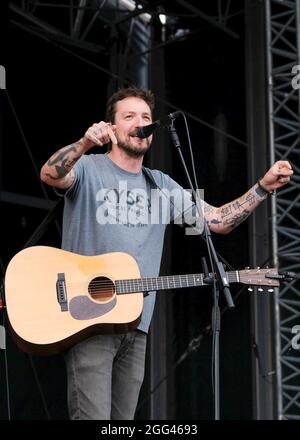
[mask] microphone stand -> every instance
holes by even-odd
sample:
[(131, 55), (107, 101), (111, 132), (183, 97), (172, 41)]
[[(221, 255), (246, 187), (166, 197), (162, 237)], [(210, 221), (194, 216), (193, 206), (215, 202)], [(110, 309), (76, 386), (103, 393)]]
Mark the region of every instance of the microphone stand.
[[(213, 346), (214, 366), (214, 398), (215, 420), (220, 420), (220, 378), (219, 367), (220, 363), (219, 344), (219, 338), (221, 327), (221, 318), (219, 304), (218, 305), (220, 290), (221, 290), (225, 296), (229, 309), (235, 308), (229, 288), (229, 285), (222, 262), (218, 259), (206, 220), (203, 217), (204, 233), (209, 255), (211, 256), (213, 267), (213, 274), (205, 277), (204, 282), (207, 284), (213, 284), (214, 294), (214, 303), (212, 311)], [(182, 152), (180, 143), (174, 124), (174, 119), (170, 114), (171, 120), (171, 125), (168, 126), (172, 141), (179, 154), (180, 160), (192, 192), (193, 197), (200, 220), (202, 215), (198, 202), (197, 204), (198, 198), (189, 174)]]

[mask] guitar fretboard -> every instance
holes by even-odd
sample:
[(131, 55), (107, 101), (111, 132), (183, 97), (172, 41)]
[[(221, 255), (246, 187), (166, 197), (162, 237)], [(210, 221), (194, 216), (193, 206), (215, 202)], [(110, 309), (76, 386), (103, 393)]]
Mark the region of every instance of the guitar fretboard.
[[(202, 273), (196, 274), (178, 275), (172, 276), (148, 277), (136, 279), (131, 279), (119, 280), (115, 281), (116, 293), (118, 294), (122, 294), (138, 292), (156, 291), (161, 290), (176, 289), (180, 288), (193, 287), (208, 285), (208, 284), (204, 282), (204, 277)], [(226, 272), (226, 275), (229, 282), (238, 282), (239, 280), (238, 271), (232, 272)]]

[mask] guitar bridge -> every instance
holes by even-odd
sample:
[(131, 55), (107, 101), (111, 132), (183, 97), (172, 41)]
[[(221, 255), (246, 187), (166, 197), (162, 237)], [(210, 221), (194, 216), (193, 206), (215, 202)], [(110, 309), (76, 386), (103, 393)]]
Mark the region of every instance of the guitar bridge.
[(65, 278), (65, 274), (63, 273), (58, 273), (56, 285), (57, 297), (58, 303), (60, 304), (61, 310), (62, 311), (68, 311), (68, 304), (66, 286)]

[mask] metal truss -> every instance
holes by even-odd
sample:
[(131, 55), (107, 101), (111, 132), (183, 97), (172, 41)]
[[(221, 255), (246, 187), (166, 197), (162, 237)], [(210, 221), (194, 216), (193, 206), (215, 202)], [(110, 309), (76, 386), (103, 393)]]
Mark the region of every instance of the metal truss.
[(115, 32), (114, 38), (120, 36), (120, 27), (125, 23), (135, 19), (136, 23), (141, 23), (145, 26), (149, 25), (151, 19), (151, 15), (145, 12), (146, 7), (137, 8), (136, 3), (131, 0), (66, 0), (65, 2), (57, 1), (52, 2), (32, 0), (11, 0), (9, 4), (9, 8), (14, 14), (15, 18), (11, 19), (10, 23), (28, 32), (40, 37), (47, 38), (56, 42), (99, 55), (109, 55), (109, 49), (112, 38), (111, 31)]
[[(48, 37), (62, 43), (98, 54), (105, 53), (107, 49), (106, 44), (100, 44), (99, 41), (105, 41), (103, 30), (108, 28), (116, 30), (119, 26), (129, 22), (133, 19), (151, 27), (154, 18), (158, 15), (160, 11), (168, 15), (164, 8), (165, 1), (125, 0), (70, 0), (49, 2), (44, 0), (10, 0), (9, 5), (10, 10), (16, 14), (16, 20), (10, 20), (14, 25), (39, 36)], [(193, 5), (194, 1), (176, 0), (173, 2), (180, 5), (182, 9), (191, 12), (193, 16), (198, 17), (212, 26), (235, 38), (239, 38), (238, 34), (231, 30), (227, 25), (228, 20), (233, 16), (242, 12), (240, 9), (234, 12), (230, 0), (218, 0), (215, 4), (217, 10), (215, 16), (211, 16)]]
[[(10, 14), (9, 24), (29, 33), (52, 42), (87, 63), (107, 73), (111, 78), (110, 88), (114, 91), (116, 87), (122, 87), (128, 84), (136, 83), (148, 87), (148, 72), (150, 52), (157, 48), (151, 44), (151, 34), (153, 26), (153, 17), (158, 13), (160, 5), (164, 5), (165, 1), (127, 0), (67, 0), (63, 1), (31, 0), (10, 0), (9, 4)], [(242, 12), (234, 10), (230, 0), (218, 0), (214, 5), (216, 12), (211, 16), (195, 7), (192, 1), (176, 0), (183, 10), (188, 11), (218, 29), (235, 38), (240, 37), (226, 26), (230, 18)], [(50, 209), (52, 205), (52, 200), (46, 203), (41, 199), (29, 196), (25, 198), (18, 195), (0, 190), (0, 201), (40, 208), (41, 206)], [(170, 40), (158, 46), (160, 47), (171, 42), (176, 42), (177, 34), (170, 36)], [(103, 58), (109, 66), (103, 68)], [(48, 198), (44, 189), (44, 196)], [(78, 56), (78, 51), (83, 55)]]
[[(148, 78), (148, 55), (140, 57), (139, 62), (134, 64), (127, 62), (130, 55), (133, 56), (137, 53), (149, 52), (151, 42), (150, 23), (151, 15), (138, 8), (133, 0), (78, 0), (54, 1), (50, 2), (33, 0), (11, 0), (9, 4), (10, 14), (10, 24), (26, 32), (54, 43), (62, 49), (66, 48), (69, 53), (75, 56), (79, 53), (85, 55), (77, 57), (84, 62), (90, 63), (97, 68), (104, 71), (112, 78), (117, 78), (119, 87), (124, 85), (123, 80), (129, 82), (147, 86)], [(14, 193), (0, 189), (0, 201), (17, 205), (27, 206), (49, 210), (53, 208), (54, 201), (49, 199), (45, 186), (39, 181), (41, 187), (43, 192), (44, 198)], [(28, 143), (7, 91), (7, 96), (28, 153), (37, 176), (39, 180), (39, 173), (37, 169)], [(103, 59), (113, 59), (118, 60), (108, 69), (103, 67)], [(110, 40), (117, 41), (117, 48), (110, 44)], [(123, 37), (123, 44), (118, 43)], [(117, 52), (122, 47), (122, 53)]]
[(202, 19), (206, 21), (211, 25), (221, 30), (229, 35), (234, 38), (239, 38), (239, 35), (227, 27), (226, 24), (230, 15), (231, 0), (224, 0), (226, 1), (218, 0), (216, 5), (218, 10), (217, 11), (217, 18), (212, 17), (201, 10), (190, 2), (185, 0), (174, 0), (186, 9)]
[[(266, 17), (269, 93), (269, 118), (270, 152), (271, 160), (289, 160), (293, 166), (294, 174), (290, 184), (278, 193), (272, 202), (272, 227), (273, 257), (280, 270), (300, 272), (300, 132), (300, 105), (299, 92), (300, 82), (296, 82), (297, 65), (300, 71), (300, 4), (299, 0), (267, 0), (266, 5)], [(278, 418), (283, 419), (295, 419), (300, 420), (300, 351), (295, 336), (296, 326), (300, 324), (300, 280), (288, 282), (280, 288), (275, 300), (274, 308), (276, 325), (277, 400)]]

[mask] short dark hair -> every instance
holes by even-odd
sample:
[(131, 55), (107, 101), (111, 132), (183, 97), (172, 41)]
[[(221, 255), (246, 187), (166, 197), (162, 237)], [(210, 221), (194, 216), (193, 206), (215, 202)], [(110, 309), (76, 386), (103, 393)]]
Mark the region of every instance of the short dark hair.
[(155, 99), (153, 94), (151, 90), (142, 87), (130, 86), (131, 87), (121, 89), (114, 93), (109, 99), (107, 103), (105, 121), (108, 122), (114, 123), (116, 110), (116, 103), (128, 97), (136, 97), (141, 99), (145, 101), (148, 105), (152, 113), (154, 109), (155, 103)]

